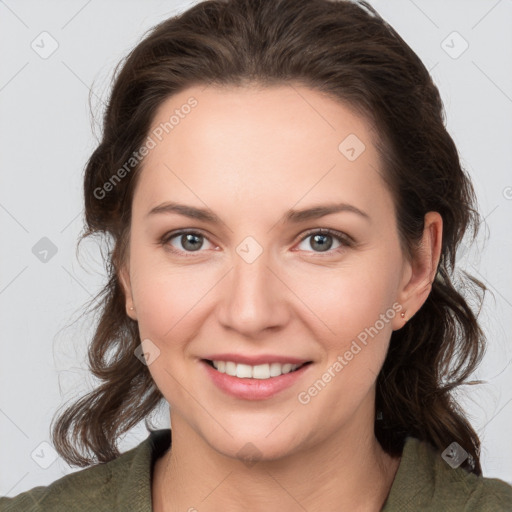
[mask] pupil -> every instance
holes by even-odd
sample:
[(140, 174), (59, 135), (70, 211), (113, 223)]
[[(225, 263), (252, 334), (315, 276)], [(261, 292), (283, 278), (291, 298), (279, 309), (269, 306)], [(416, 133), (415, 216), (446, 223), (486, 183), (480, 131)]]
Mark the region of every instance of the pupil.
[[(197, 246), (197, 241), (201, 242), (200, 241), (200, 237), (196, 235), (192, 234), (184, 234), (186, 235), (182, 235), (182, 240), (183, 248), (184, 246), (187, 250), (191, 250), (194, 251), (201, 247), (201, 243), (200, 242)], [(196, 246), (192, 245), (187, 247), (187, 244), (193, 244), (194, 239), (196, 242)]]
[[(319, 243), (319, 247), (320, 251), (325, 251), (329, 249), (332, 245), (332, 237), (329, 235), (318, 234), (313, 237), (313, 241), (314, 241), (311, 245), (314, 249), (313, 243)], [(324, 239), (331, 239), (330, 243), (322, 242), (319, 240)]]

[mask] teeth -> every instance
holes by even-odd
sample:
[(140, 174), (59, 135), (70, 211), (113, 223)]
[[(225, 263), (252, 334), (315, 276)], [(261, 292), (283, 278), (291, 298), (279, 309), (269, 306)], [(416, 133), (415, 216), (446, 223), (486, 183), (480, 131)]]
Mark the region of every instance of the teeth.
[(300, 367), (300, 364), (293, 364), (287, 363), (283, 364), (279, 363), (264, 364), (253, 366), (245, 364), (239, 364), (229, 361), (212, 361), (214, 366), (219, 372), (242, 378), (267, 379), (288, 373)]
[(237, 364), (236, 367), (236, 376), (240, 378), (252, 378), (253, 369), (251, 366), (243, 364)]

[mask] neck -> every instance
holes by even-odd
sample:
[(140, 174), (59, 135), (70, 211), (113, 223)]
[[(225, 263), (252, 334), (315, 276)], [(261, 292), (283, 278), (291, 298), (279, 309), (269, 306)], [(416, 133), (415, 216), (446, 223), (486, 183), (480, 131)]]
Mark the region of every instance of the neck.
[(310, 512), (329, 510), (371, 512), (380, 511), (388, 495), (400, 461), (385, 453), (372, 432), (363, 432), (357, 424), (350, 436), (345, 432), (338, 432), (320, 444), (314, 445), (277, 460), (263, 460), (250, 464), (219, 454), (178, 416), (172, 416), (172, 446), (155, 464), (153, 484), (153, 511), (158, 512), (172, 512), (186, 510), (206, 512), (222, 510), (237, 512), (256, 512), (269, 510), (306, 510)]

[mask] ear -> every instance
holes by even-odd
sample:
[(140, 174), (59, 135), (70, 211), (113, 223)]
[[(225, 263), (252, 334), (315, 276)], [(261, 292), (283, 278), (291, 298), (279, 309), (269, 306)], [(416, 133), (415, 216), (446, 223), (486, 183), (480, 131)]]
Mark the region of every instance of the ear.
[(125, 304), (127, 315), (134, 320), (137, 320), (136, 312), (133, 300), (130, 277), (129, 268), (126, 264), (121, 269), (118, 275), (120, 283), (124, 293), (125, 299)]
[(400, 311), (405, 313), (405, 317), (397, 316), (398, 320), (401, 321), (400, 328), (420, 309), (430, 294), (440, 258), (442, 246), (442, 241), (443, 223), (441, 215), (438, 212), (432, 211), (425, 214), (423, 236), (419, 247), (414, 256), (412, 261), (407, 265), (407, 270), (404, 274), (403, 281), (400, 286), (398, 301), (404, 308)]

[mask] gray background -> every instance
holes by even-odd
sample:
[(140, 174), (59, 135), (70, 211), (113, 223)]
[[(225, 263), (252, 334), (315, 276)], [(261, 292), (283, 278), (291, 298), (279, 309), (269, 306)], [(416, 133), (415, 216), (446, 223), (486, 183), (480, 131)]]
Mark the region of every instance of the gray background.
[[(59, 406), (96, 384), (85, 368), (86, 345), (92, 335), (91, 320), (79, 319), (83, 306), (98, 291), (105, 279), (100, 251), (93, 242), (84, 242), (78, 260), (74, 251), (82, 225), (82, 171), (101, 131), (91, 121), (88, 103), (89, 88), (93, 86), (93, 107), (99, 121), (114, 65), (141, 39), (145, 30), (196, 2), (160, 1), (0, 1), (0, 169), (0, 216), (1, 228), (0, 301), (2, 344), (0, 363), (0, 495), (12, 496), (38, 485), (45, 485), (76, 469), (56, 457), (49, 443), (49, 422)], [(509, 429), (512, 422), (512, 237), (509, 230), (512, 217), (512, 29), (512, 1), (381, 0), (371, 2), (420, 56), (440, 89), (447, 113), (447, 124), (476, 188), (481, 212), (485, 220), (479, 243), (462, 251), (461, 264), (490, 287), (480, 317), (489, 342), (484, 362), (474, 377), (488, 380), (487, 385), (465, 388), (457, 394), (482, 440), (482, 463), (485, 476), (502, 478), (512, 484), (512, 440)], [(122, 439), (120, 447), (124, 452), (147, 437), (142, 423)], [(169, 426), (164, 413), (154, 420), (163, 427)], [(53, 39), (59, 46), (53, 54), (40, 56), (52, 49)]]

